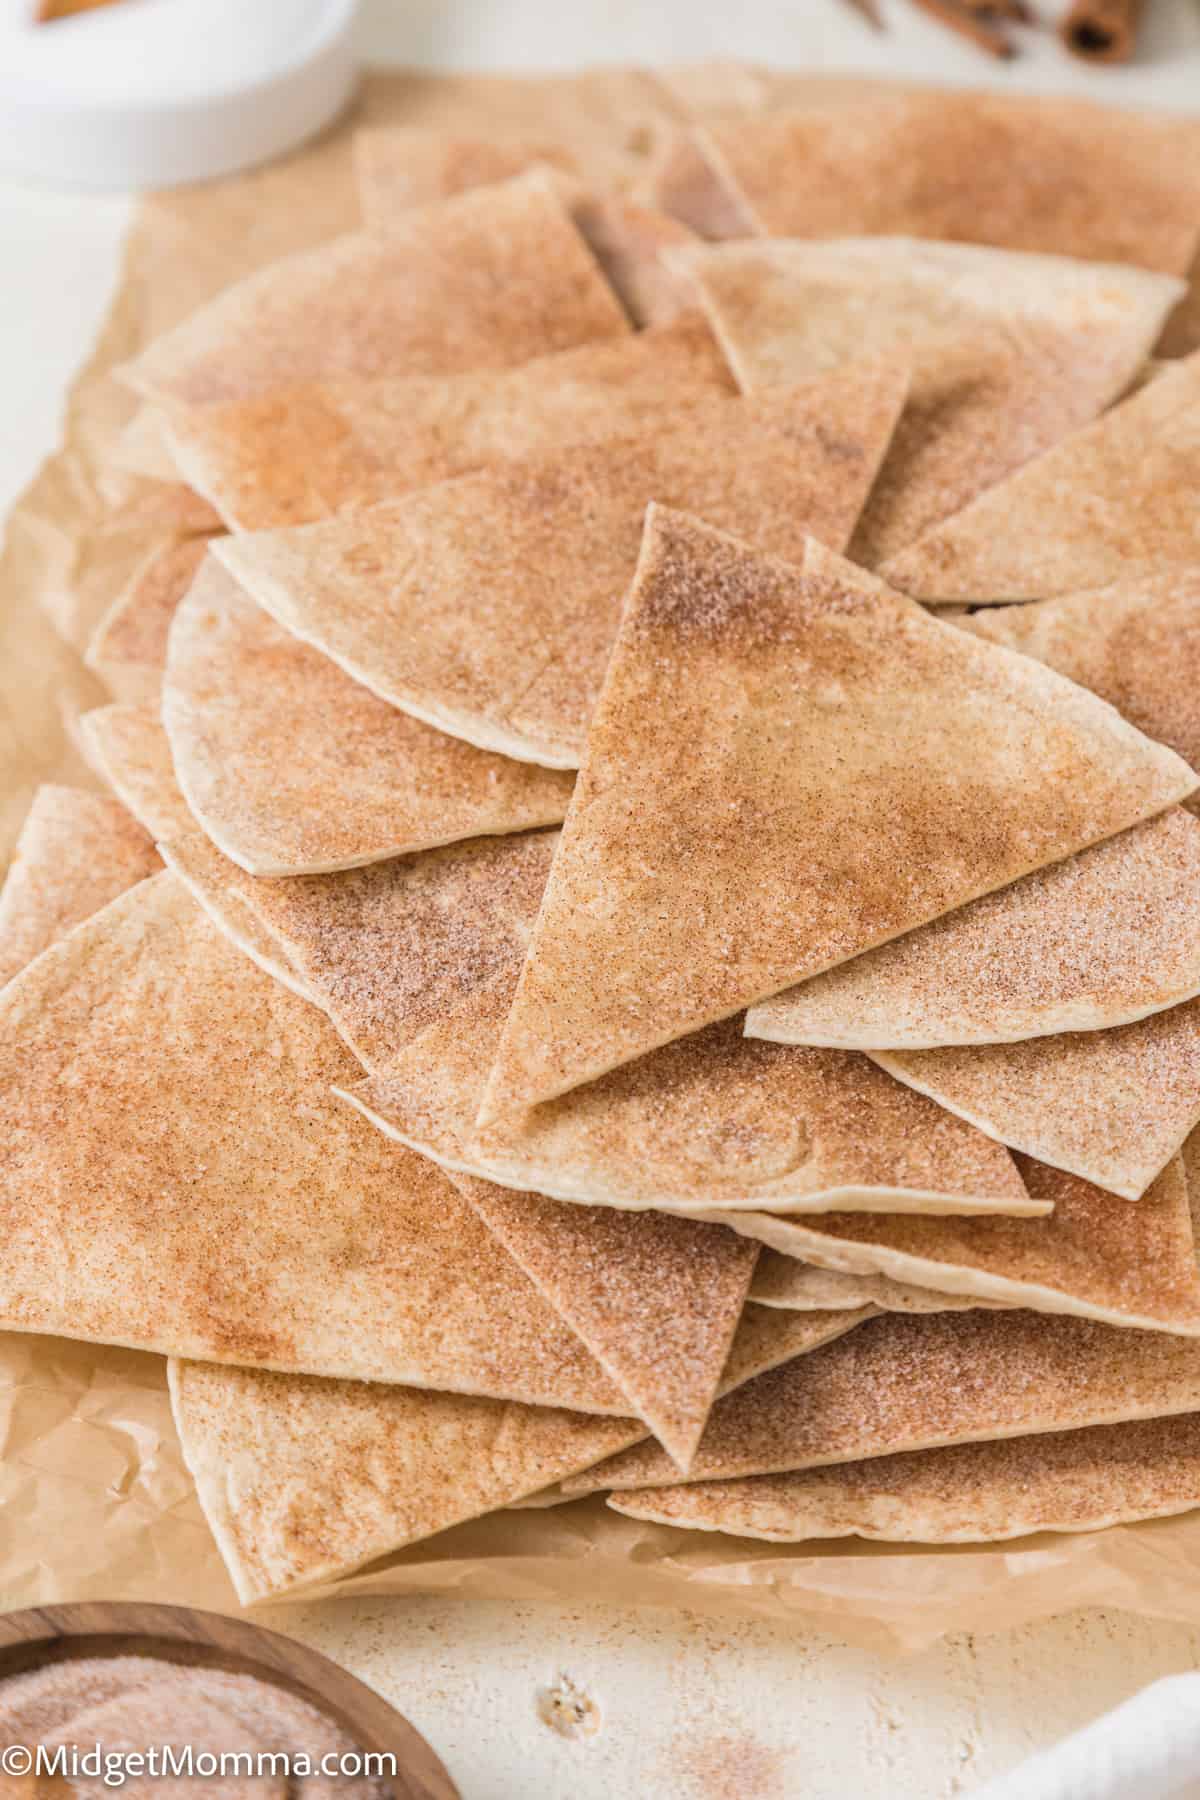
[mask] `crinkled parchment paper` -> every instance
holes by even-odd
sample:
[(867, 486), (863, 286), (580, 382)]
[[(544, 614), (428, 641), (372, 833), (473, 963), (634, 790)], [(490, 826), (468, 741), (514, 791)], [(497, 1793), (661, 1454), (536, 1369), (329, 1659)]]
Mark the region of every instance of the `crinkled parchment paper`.
[[(230, 281), (267, 261), (357, 225), (349, 130), (355, 122), (439, 124), (482, 135), (496, 129), (563, 137), (595, 172), (634, 180), (660, 133), (686, 118), (860, 97), (875, 84), (771, 75), (743, 66), (707, 65), (659, 74), (613, 69), (545, 80), (376, 74), (368, 81), (355, 117), (300, 154), (242, 177), (152, 198), (138, 210), (107, 325), (69, 400), (63, 444), (13, 510), (0, 569), (0, 868), (5, 863), (36, 784), (52, 779), (93, 785), (73, 743), (74, 719), (107, 696), (79, 660), (90, 631), (152, 542), (178, 528), (156, 485), (114, 472), (109, 452), (136, 405), (107, 372)], [(638, 1523), (589, 1500), (556, 1509), (511, 1511), (451, 1530), (325, 1592), (376, 1594), (437, 1590), (506, 1598), (604, 1599), (828, 1624), (840, 1634), (883, 1645), (919, 1646), (952, 1629), (994, 1630), (1085, 1603), (1104, 1603), (1183, 1620), (1200, 1621), (1200, 1514), (1086, 1535), (1044, 1535), (1007, 1546), (929, 1550), (846, 1542), (793, 1548)], [(171, 1422), (162, 1362), (146, 1355), (10, 1334), (0, 1336), (0, 1608), (85, 1598), (146, 1599), (237, 1608), (200, 1512)]]

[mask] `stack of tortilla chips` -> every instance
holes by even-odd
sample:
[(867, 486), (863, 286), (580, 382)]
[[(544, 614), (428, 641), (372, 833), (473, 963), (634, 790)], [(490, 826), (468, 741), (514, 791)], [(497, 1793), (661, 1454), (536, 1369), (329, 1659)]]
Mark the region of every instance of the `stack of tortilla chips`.
[(552, 132), (364, 131), (356, 147), (364, 226), (224, 290), (122, 370), (142, 402), (120, 457), (162, 490), (155, 531), (89, 649), (116, 699), (84, 720), (88, 754), (113, 796), (43, 789), (0, 901), (0, 1326), (164, 1354), (184, 1453), (239, 1594), (248, 1601), (336, 1577), (489, 1510), (598, 1492), (634, 1517), (786, 1541), (843, 1534), (942, 1543), (1102, 1525), (1200, 1506), (1200, 511), (1200, 357), (1154, 357), (1200, 244), (1200, 158), (1178, 153), (1176, 126), (1055, 102), (919, 96), (678, 131), (634, 183), (619, 144), (581, 156)]

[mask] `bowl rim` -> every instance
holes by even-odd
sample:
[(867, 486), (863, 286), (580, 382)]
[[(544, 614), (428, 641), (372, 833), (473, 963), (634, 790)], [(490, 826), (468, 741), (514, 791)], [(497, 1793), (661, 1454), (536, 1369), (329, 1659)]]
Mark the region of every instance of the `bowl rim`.
[(38, 1606), (0, 1614), (0, 1682), (25, 1671), (87, 1656), (143, 1655), (183, 1666), (213, 1667), (253, 1675), (308, 1702), (350, 1734), (362, 1750), (394, 1754), (398, 1771), (391, 1781), (396, 1800), (459, 1800), (458, 1791), (432, 1747), (407, 1719), (371, 1687), (317, 1650), (251, 1620), (197, 1608), (138, 1602), (86, 1601)]

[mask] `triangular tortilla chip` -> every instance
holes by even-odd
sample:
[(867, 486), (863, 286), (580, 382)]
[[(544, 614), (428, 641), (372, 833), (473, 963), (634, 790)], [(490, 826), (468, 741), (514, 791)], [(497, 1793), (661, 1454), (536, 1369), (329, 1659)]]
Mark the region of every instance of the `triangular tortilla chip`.
[(571, 216), (633, 323), (640, 328), (668, 324), (692, 305), (690, 284), (670, 265), (669, 254), (695, 242), (695, 234), (680, 221), (656, 209), (622, 197), (582, 190), (569, 200)]
[(440, 484), (393, 502), (296, 529), (231, 537), (219, 549), (224, 565), (283, 626), (323, 651), (384, 700), (482, 747), (557, 767), (577, 766), (621, 615), (621, 602), (636, 569), (646, 503), (655, 498), (695, 510), (779, 553), (801, 555), (807, 530), (841, 546), (853, 528), (903, 403), (907, 373), (895, 360), (854, 366), (796, 389), (777, 389), (749, 399), (713, 395), (631, 437), (532, 457)]
[(767, 236), (824, 238), (848, 234), (900, 234), (1127, 263), (1180, 275), (1187, 272), (1200, 241), (1200, 174), (1195, 173), (1200, 134), (1191, 122), (1129, 113), (1085, 101), (938, 90), (763, 118), (722, 121), (696, 129), (695, 140), (752, 228)]
[[(165, 858), (232, 944), (295, 994), (324, 1009), (355, 1052), (358, 1047), (327, 993), (316, 995), (308, 986), (282, 933), (271, 930), (258, 897), (263, 893), (298, 886), (309, 876), (264, 887), (217, 849), (198, 827), (177, 782), (169, 743), (156, 709), (146, 706), (102, 706), (80, 720), (84, 743), (95, 769), (166, 853)], [(363, 996), (353, 1015), (358, 1019), (371, 999)], [(330, 877), (310, 877), (321, 883)]]
[(739, 239), (756, 236), (756, 222), (690, 127), (665, 134), (639, 191), (657, 208), (678, 219), (703, 240)]
[(1167, 1516), (1200, 1506), (1200, 1417), (1198, 1413), (888, 1456), (824, 1469), (638, 1492), (608, 1502), (617, 1512), (678, 1527), (718, 1531), (781, 1542), (852, 1535), (889, 1542), (964, 1543), (1006, 1540), (1041, 1531), (1093, 1531), (1137, 1519)]
[(168, 743), (155, 706), (114, 704), (89, 710), (80, 720), (80, 736), (89, 764), (151, 837), (159, 841), (196, 833), (196, 824), (176, 781)]
[(655, 1047), (721, 1018), (1162, 810), (1194, 789), (1197, 777), (1172, 753), (1149, 742), (1087, 692), (1012, 654), (964, 658), (960, 646), (975, 642), (810, 540), (803, 569), (791, 567), (684, 516), (651, 507), (639, 566), (588, 739), (588, 748), (481, 1118), (486, 1122), (555, 1096)]
[(161, 710), (179, 783), (198, 822), (227, 856), (255, 875), (296, 875), (351, 867), (480, 834), (505, 833), (556, 822), (566, 812), (571, 777), (484, 752), (388, 706), (262, 612), (221, 565), (208, 558), (176, 612), (170, 636)]
[[(544, 159), (568, 167), (601, 186), (621, 188), (642, 172), (645, 157), (661, 135), (697, 113), (692, 104), (671, 94), (658, 72), (620, 67), (595, 67), (570, 76), (438, 77), (432, 106), (423, 106), (415, 83), (404, 104), (405, 133), (395, 128), (396, 107), (388, 108), (383, 125), (356, 133), (355, 145), (360, 179), (369, 162), (373, 140), (387, 150), (390, 141), (412, 143), (407, 182), (395, 192), (400, 204), (420, 178), (429, 192), (452, 185), (455, 171), (461, 169), (458, 186), (470, 185), (464, 176), (498, 180), (503, 158), (518, 150), (541, 150)], [(448, 105), (446, 88), (456, 80), (461, 90)], [(388, 155), (402, 181), (401, 157)], [(428, 121), (425, 133), (411, 128)]]
[[(246, 1603), (337, 1576), (462, 1521), (526, 1497), (644, 1437), (644, 1429), (633, 1421), (371, 1383), (329, 1380), (172, 1360), (169, 1371), (173, 1409), (184, 1453), (205, 1512), (240, 1598)], [(760, 1350), (765, 1333), (780, 1341), (763, 1309), (749, 1307), (760, 1319), (738, 1333), (726, 1386), (748, 1379), (773, 1361)], [(859, 1324), (861, 1314), (810, 1316), (791, 1338), (790, 1355), (802, 1355)]]
[[(760, 1375), (843, 1335), (880, 1310), (872, 1304), (823, 1310), (788, 1311), (750, 1302), (746, 1303), (718, 1390), (721, 1397)], [(547, 1506), (564, 1503), (574, 1497), (553, 1484), (521, 1504)], [(631, 1431), (629, 1443), (645, 1441), (650, 1434), (639, 1425), (635, 1439)], [(948, 1310), (940, 1306), (915, 1310)]]
[(906, 1052), (873, 1052), (871, 1057), (892, 1074), (1005, 1144), (1127, 1199), (1139, 1199), (1200, 1120), (1200, 1000), (1193, 1000), (1136, 1022), (1110, 1029), (1036, 1038), (1025, 1042)]
[(1016, 1162), (1030, 1196), (1053, 1204), (1053, 1212), (1038, 1219), (875, 1217), (831, 1214), (804, 1221), (761, 1214), (713, 1214), (788, 1255), (855, 1274), (882, 1275), (900, 1283), (1047, 1312), (1068, 1313), (1121, 1325), (1200, 1336), (1200, 1290), (1193, 1216), (1200, 1208), (1200, 1194), (1190, 1195), (1181, 1160), (1175, 1156), (1135, 1208), (1078, 1177), (1020, 1156)]
[(751, 1285), (751, 1301), (764, 1306), (799, 1312), (871, 1305), (879, 1310), (919, 1313), (969, 1309), (979, 1305), (999, 1304), (913, 1286), (876, 1274), (853, 1274), (806, 1263), (789, 1254), (763, 1246)]
[[(987, 609), (958, 620), (959, 626), (1043, 662), (1104, 698), (1144, 733), (1176, 750), (1194, 767), (1200, 760), (1200, 709), (1196, 706), (1197, 672), (1200, 668), (1200, 572), (1180, 569), (1118, 583), (1113, 587), (1020, 606)], [(1194, 809), (1195, 797), (1185, 804)]]
[(70, 787), (46, 785), (39, 787), (15, 846), (13, 859), (0, 892), (0, 988), (46, 947), (128, 889), (162, 867), (149, 836), (121, 804), (105, 796)]
[(163, 843), (163, 856), (217, 923), (237, 940), (244, 908), (251, 910), (271, 945), (270, 960), (291, 969), (367, 1069), (384, 1068), (407, 1043), (470, 998), (477, 986), (503, 971), (514, 982), (553, 856), (558, 834), (546, 832), (477, 839), (336, 874), (268, 880), (248, 876), (195, 831)]
[[(48, 559), (40, 601), (61, 636), (81, 651), (87, 646), (92, 634), (155, 550), (166, 550), (191, 537), (202, 537), (223, 529), (218, 514), (189, 488), (122, 475), (112, 484), (113, 492), (89, 492), (86, 502), (75, 490), (80, 475), (59, 471), (47, 494), (47, 517), (35, 516), (41, 558)], [(65, 533), (60, 521), (70, 509), (73, 522), (69, 533)]]
[(460, 1174), (452, 1178), (494, 1234), (599, 1361), (680, 1468), (686, 1472), (718, 1388), (748, 1292), (758, 1248), (727, 1229), (651, 1212), (621, 1214), (608, 1208), (567, 1206), (533, 1193), (515, 1193)]
[(1180, 807), (996, 892), (761, 1004), (747, 1015), (747, 1034), (782, 1042), (825, 1044), (864, 1049), (912, 1049), (1021, 1040), (1059, 1032), (1088, 1031), (1132, 1021), (1188, 1000), (1200, 990), (1200, 822)]
[(150, 400), (205, 404), (234, 400), (315, 379), (347, 375), (446, 374), (473, 368), (501, 368), (596, 338), (618, 336), (629, 329), (627, 318), (570, 217), (549, 173), (537, 172), (410, 212), (384, 235), (352, 234), (282, 259), (229, 287), (119, 371), (137, 391)]
[(171, 623), (204, 558), (209, 540), (203, 536), (159, 546), (150, 552), (95, 629), (86, 649), (85, 660), (123, 703), (138, 704), (160, 695)]
[(422, 126), (392, 126), (357, 131), (353, 147), (356, 179), (364, 222), (373, 232), (390, 228), (405, 212), (481, 187), (512, 180), (540, 164), (571, 174), (578, 173), (578, 161), (564, 144), (547, 136), (473, 136)]
[[(715, 1406), (692, 1468), (693, 1480), (711, 1480), (778, 1472), (962, 1442), (997, 1439), (1194, 1411), (1200, 1408), (1200, 1342), (1164, 1333), (1128, 1331), (1095, 1322), (1016, 1310), (957, 1312), (911, 1318), (893, 1314), (870, 1320), (846, 1339), (763, 1375)], [(671, 1460), (654, 1445), (642, 1444), (562, 1485), (569, 1493), (673, 1484)]]
[(1044, 598), (1162, 574), (1169, 565), (1184, 569), (1200, 561), (1200, 523), (1190, 495), (1200, 480), (1200, 357), (1198, 353), (1171, 366), (1099, 420), (1056, 444), (885, 563), (883, 574), (901, 588), (926, 600), (986, 603)]
[(621, 1415), (629, 1405), (440, 1172), (424, 1159), (400, 1155), (333, 1099), (329, 1086), (353, 1076), (355, 1063), (318, 1012), (258, 971), (225, 942), (172, 875), (165, 873), (139, 885), (42, 954), (0, 996), (0, 1191), (6, 1250), (0, 1289), (0, 1321), (9, 1329), (57, 1333), (208, 1360), (424, 1385)]
[(809, 1312), (805, 1315), (793, 1315), (785, 1324), (779, 1312), (749, 1301), (744, 1308), (717, 1391), (722, 1397), (770, 1369), (804, 1355), (851, 1330), (873, 1314), (870, 1307)]
[(169, 1366), (172, 1404), (185, 1460), (238, 1595), (245, 1605), (299, 1585), (348, 1574), (363, 1564), (464, 1520), (501, 1507), (585, 1467), (627, 1444), (637, 1426), (564, 1410), (380, 1384), (285, 1375), (172, 1360)]
[(817, 243), (797, 240), (728, 245), (674, 253), (670, 265), (690, 274), (744, 388), (804, 379), (856, 356), (910, 350), (914, 377), (908, 403), (852, 542), (850, 555), (864, 566), (876, 567), (1034, 456), (1089, 422), (1120, 397), (1140, 370), (1185, 284), (1144, 270), (967, 245), (898, 238), (857, 239)]
[(495, 1044), (510, 1005), (512, 973), (484, 984), (449, 1016), (414, 1038), (384, 1069), (344, 1095), (389, 1135), (450, 1167), (569, 1202), (686, 1213), (744, 1208), (804, 1212), (846, 1208), (887, 1211), (1044, 1212), (1046, 1203), (1029, 1199), (1008, 1155), (937, 1106), (915, 1111), (899, 1083), (878, 1081), (867, 1058), (845, 1053), (770, 1046), (744, 1038), (739, 1018), (693, 1034), (582, 1088), (477, 1135), (473, 1123)]
[(455, 376), (314, 382), (228, 405), (169, 409), (171, 440), (193, 483), (207, 495), (232, 529), (254, 530), (304, 524), (343, 509), (368, 505), (487, 465), (572, 444), (595, 443), (636, 432), (706, 393), (734, 393), (734, 380), (706, 322), (695, 312), (671, 326), (540, 357), (513, 370), (476, 372)]
[(562, 143), (531, 138), (480, 138), (418, 127), (398, 127), (359, 132), (354, 143), (360, 202), (366, 224), (375, 231), (390, 230), (413, 206), (424, 205), (492, 183), (509, 180), (543, 164), (555, 169), (572, 217), (635, 325), (644, 326), (674, 317), (684, 303), (682, 284), (660, 262), (661, 251), (691, 241), (694, 234), (680, 220), (617, 195), (591, 192), (571, 178), (579, 174), (579, 162)]

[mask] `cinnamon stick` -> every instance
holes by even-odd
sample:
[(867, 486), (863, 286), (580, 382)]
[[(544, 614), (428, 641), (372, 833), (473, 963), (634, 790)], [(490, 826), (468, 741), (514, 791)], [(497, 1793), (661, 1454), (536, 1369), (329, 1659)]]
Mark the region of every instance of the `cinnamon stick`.
[(1001, 10), (999, 4), (984, 6), (964, 0), (912, 0), (912, 4), (988, 54), (1000, 59), (1010, 59), (1016, 55), (1016, 47), (996, 22)]
[(36, 23), (46, 23), (73, 16), (86, 11), (95, 10), (105, 5), (116, 4), (119, 0), (40, 0), (36, 16)]
[(885, 22), (879, 7), (878, 0), (848, 0), (848, 4), (855, 11), (877, 32), (883, 32), (886, 28)]
[(1026, 0), (960, 0), (962, 9), (985, 21), (1003, 20), (1015, 23), (1034, 24), (1034, 16)]
[(1074, 0), (1060, 26), (1060, 36), (1071, 54), (1093, 62), (1114, 63), (1128, 61), (1134, 50), (1145, 0)]

